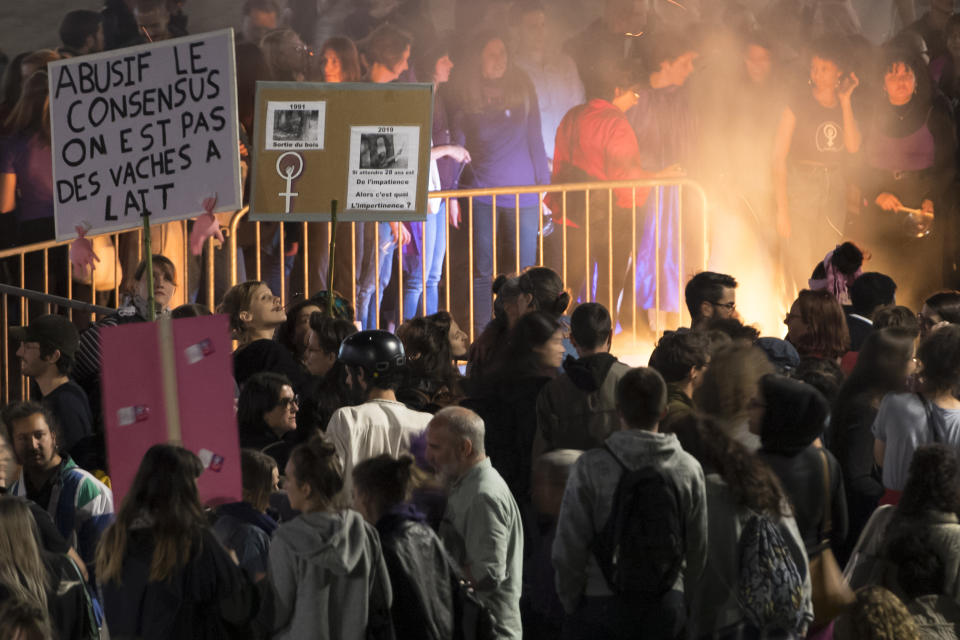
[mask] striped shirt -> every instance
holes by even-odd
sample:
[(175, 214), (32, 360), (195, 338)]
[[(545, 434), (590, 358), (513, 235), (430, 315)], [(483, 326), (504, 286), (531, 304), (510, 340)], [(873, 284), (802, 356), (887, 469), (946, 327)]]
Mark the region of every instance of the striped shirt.
[[(60, 533), (70, 545), (75, 548), (88, 567), (92, 568), (97, 544), (102, 533), (112, 521), (114, 514), (112, 491), (88, 472), (78, 467), (69, 456), (65, 456), (53, 481), (48, 504), (42, 505), (52, 517)], [(22, 474), (10, 489), (12, 495), (28, 498), (26, 484)]]

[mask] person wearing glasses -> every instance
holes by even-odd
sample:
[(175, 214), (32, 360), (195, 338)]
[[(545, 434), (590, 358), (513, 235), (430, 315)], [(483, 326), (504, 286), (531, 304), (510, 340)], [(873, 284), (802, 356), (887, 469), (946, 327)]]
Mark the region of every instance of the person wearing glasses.
[(926, 337), (934, 328), (943, 323), (954, 324), (960, 324), (960, 291), (943, 290), (932, 295), (925, 300), (921, 309), (917, 316), (920, 325), (921, 337)]
[(288, 378), (281, 374), (265, 371), (252, 375), (242, 387), (238, 401), (237, 417), (241, 447), (258, 450), (272, 457), (277, 463), (279, 469), (284, 469), (292, 448), (301, 442), (302, 438), (298, 437), (296, 417), (299, 409), (299, 400)]
[(736, 295), (737, 281), (730, 275), (713, 272), (705, 271), (697, 274), (687, 282), (684, 293), (686, 305), (691, 317), (691, 328), (696, 330), (705, 328), (710, 321), (715, 318), (728, 318), (737, 317), (736, 310)]

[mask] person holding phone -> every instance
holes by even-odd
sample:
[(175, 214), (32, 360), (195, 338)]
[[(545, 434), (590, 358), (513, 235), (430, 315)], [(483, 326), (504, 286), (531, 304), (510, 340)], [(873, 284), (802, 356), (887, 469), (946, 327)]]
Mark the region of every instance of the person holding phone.
[(844, 168), (850, 156), (859, 150), (862, 138), (850, 99), (859, 82), (856, 74), (846, 72), (845, 53), (833, 38), (816, 42), (812, 48), (808, 86), (791, 97), (784, 108), (775, 139), (773, 172), (776, 201), (776, 226), (783, 245), (783, 257), (788, 287), (805, 288), (810, 264), (817, 264), (829, 249), (840, 243), (845, 234), (846, 218), (846, 181)]

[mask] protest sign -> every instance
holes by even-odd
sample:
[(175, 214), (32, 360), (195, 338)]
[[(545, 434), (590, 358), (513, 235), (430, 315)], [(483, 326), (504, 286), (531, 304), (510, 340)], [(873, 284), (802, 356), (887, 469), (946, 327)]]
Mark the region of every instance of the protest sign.
[(315, 83), (258, 82), (253, 148), (251, 220), (330, 221), (331, 201), (339, 201), (343, 210), (337, 214), (340, 221), (385, 220), (424, 220), (426, 215), (432, 127), (433, 86), (429, 84)]
[(131, 323), (101, 329), (104, 422), (112, 487), (117, 505), (129, 489), (143, 456), (152, 445), (159, 443), (178, 444), (196, 453), (205, 467), (197, 483), (201, 499), (208, 504), (238, 501), (241, 497), (241, 475), (237, 425), (234, 410), (231, 344), (226, 317), (222, 315), (172, 320), (167, 316), (158, 322)]
[(53, 62), (48, 67), (50, 96), (56, 238), (62, 240), (76, 237), (76, 227), (88, 228), (90, 234), (118, 231), (141, 226), (143, 213), (149, 213), (152, 223), (184, 219), (204, 213), (203, 199), (216, 196), (218, 212), (240, 209), (241, 197), (233, 31), (229, 29)]

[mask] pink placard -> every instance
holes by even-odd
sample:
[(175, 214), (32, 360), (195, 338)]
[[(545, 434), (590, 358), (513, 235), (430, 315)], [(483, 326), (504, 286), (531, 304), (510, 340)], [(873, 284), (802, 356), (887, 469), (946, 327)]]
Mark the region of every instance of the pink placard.
[(232, 374), (231, 346), (226, 316), (210, 316), (172, 320), (172, 344), (161, 345), (160, 328), (157, 323), (135, 323), (105, 328), (101, 332), (103, 361), (103, 403), (109, 467), (115, 503), (119, 505), (129, 488), (144, 453), (154, 444), (170, 441), (171, 432), (167, 417), (167, 404), (164, 391), (162, 349), (172, 349), (177, 393), (176, 402), (182, 446), (196, 453), (204, 463), (205, 469), (198, 481), (200, 496), (205, 503), (217, 504), (241, 499), (241, 480), (238, 435), (234, 410), (234, 384)]

